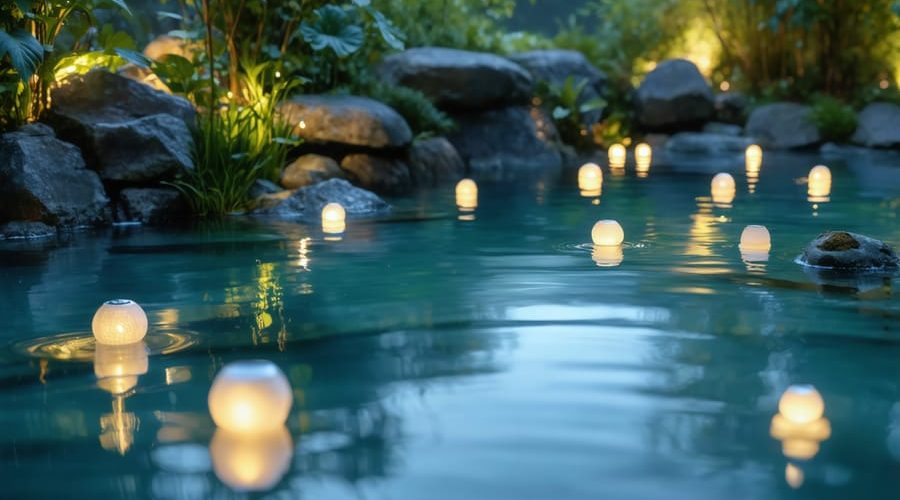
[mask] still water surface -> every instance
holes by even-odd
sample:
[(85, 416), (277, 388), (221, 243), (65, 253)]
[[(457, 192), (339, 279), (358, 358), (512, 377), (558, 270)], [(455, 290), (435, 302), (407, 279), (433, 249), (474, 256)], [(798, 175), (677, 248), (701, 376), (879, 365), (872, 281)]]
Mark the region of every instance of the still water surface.
[[(896, 276), (826, 284), (793, 262), (805, 243), (825, 229), (848, 229), (900, 244), (900, 177), (895, 156), (841, 159), (769, 154), (751, 195), (739, 159), (727, 162), (738, 183), (733, 207), (715, 206), (709, 198), (709, 180), (719, 167), (702, 162), (676, 166), (654, 165), (648, 177), (607, 174), (599, 202), (579, 196), (572, 171), (517, 184), (482, 183), (475, 221), (458, 221), (451, 187), (399, 202), (399, 215), (388, 220), (350, 221), (343, 241), (325, 241), (317, 227), (287, 222), (232, 220), (179, 231), (129, 227), (37, 244), (11, 242), (0, 244), (0, 340), (5, 346), (0, 362), (0, 498), (235, 498), (247, 467), (274, 474), (267, 498), (353, 499), (565, 499), (895, 498), (900, 486), (900, 308)], [(286, 441), (241, 458), (209, 453), (215, 430), (205, 401), (213, 375), (227, 362), (254, 358), (271, 358), (289, 376), (295, 395)], [(103, 299), (129, 296), (143, 305), (151, 319), (149, 367), (122, 396), (97, 384), (89, 335), (91, 315)], [(810, 459), (788, 458), (768, 431), (781, 392), (793, 383), (813, 383), (823, 395), (832, 432)], [(627, 233), (620, 266), (597, 267), (589, 246), (591, 225), (600, 218), (618, 218)], [(768, 263), (743, 263), (736, 244), (746, 224), (766, 224), (772, 233), (773, 247)], [(829, 202), (813, 205), (799, 181), (813, 164), (827, 161), (835, 180)]]

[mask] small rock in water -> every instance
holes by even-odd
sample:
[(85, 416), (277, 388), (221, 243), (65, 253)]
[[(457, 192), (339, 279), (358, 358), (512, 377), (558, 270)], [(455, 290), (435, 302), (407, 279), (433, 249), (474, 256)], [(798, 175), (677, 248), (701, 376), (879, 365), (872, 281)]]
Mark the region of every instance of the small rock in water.
[(831, 269), (848, 270), (864, 270), (893, 269), (897, 267), (900, 260), (891, 247), (882, 241), (862, 235), (843, 231), (832, 231), (821, 234), (817, 238), (807, 245), (801, 258), (802, 262), (808, 265)]
[(344, 179), (331, 179), (312, 185), (301, 188), (284, 198), (262, 206), (255, 211), (256, 214), (284, 218), (299, 218), (314, 219), (319, 218), (323, 207), (328, 203), (337, 202), (343, 206), (348, 216), (357, 216), (374, 215), (390, 211), (390, 205), (373, 193), (354, 186)]

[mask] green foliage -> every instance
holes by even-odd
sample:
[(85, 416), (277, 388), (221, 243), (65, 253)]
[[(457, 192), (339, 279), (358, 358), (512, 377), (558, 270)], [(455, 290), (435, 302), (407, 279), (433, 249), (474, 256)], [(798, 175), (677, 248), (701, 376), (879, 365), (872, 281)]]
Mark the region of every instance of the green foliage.
[(539, 82), (536, 93), (544, 107), (549, 110), (562, 139), (566, 143), (581, 148), (586, 148), (593, 145), (593, 138), (589, 128), (592, 124), (585, 118), (586, 114), (602, 110), (607, 104), (606, 100), (600, 98), (584, 99), (583, 94), (585, 89), (589, 82), (585, 80), (576, 81), (573, 76), (569, 76), (562, 85), (554, 85), (543, 82)]
[(827, 141), (843, 142), (848, 140), (854, 132), (857, 126), (857, 117), (852, 107), (832, 97), (826, 96), (820, 96), (813, 100), (812, 113), (812, 119), (819, 129), (823, 139)]
[(20, 28), (15, 28), (8, 33), (0, 29), (0, 59), (8, 55), (10, 63), (19, 76), (21, 80), (26, 81), (35, 73), (43, 60), (44, 50), (40, 43), (36, 40), (32, 34)]
[(390, 85), (374, 81), (359, 90), (360, 93), (382, 102), (396, 110), (408, 123), (414, 135), (420, 137), (445, 134), (455, 129), (455, 124), (451, 118), (441, 111), (437, 109), (425, 95), (418, 91), (407, 87)]
[(365, 37), (362, 26), (353, 22), (349, 13), (342, 8), (334, 5), (325, 5), (315, 11), (315, 21), (311, 22), (303, 21), (300, 28), (303, 39), (317, 52), (329, 49), (339, 58), (346, 57), (356, 52), (362, 47)]

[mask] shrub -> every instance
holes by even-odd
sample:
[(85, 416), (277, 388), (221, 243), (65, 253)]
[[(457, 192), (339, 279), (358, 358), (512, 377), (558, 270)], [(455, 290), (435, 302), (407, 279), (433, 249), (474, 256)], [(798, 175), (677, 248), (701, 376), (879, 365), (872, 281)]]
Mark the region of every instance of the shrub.
[(396, 110), (408, 123), (414, 135), (419, 136), (441, 135), (449, 132), (455, 128), (455, 124), (451, 118), (435, 107), (425, 95), (418, 91), (407, 87), (390, 85), (379, 82), (373, 82), (360, 89), (361, 93), (386, 104)]
[(852, 107), (834, 98), (826, 96), (817, 97), (813, 102), (812, 119), (819, 129), (823, 139), (827, 141), (843, 142), (849, 139), (854, 132), (857, 126), (857, 117)]

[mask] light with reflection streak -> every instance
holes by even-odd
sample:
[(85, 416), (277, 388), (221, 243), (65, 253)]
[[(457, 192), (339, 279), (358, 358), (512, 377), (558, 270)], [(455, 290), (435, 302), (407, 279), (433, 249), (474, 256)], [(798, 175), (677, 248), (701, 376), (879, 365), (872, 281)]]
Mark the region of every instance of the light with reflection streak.
[(607, 151), (609, 166), (614, 169), (624, 169), (627, 157), (627, 151), (624, 145), (616, 143), (610, 146)]
[(770, 428), (770, 436), (782, 442), (782, 452), (788, 458), (796, 460), (809, 460), (815, 457), (820, 448), (820, 443), (830, 438), (831, 434), (830, 422), (824, 416), (824, 401), (819, 393), (814, 387), (807, 385), (795, 385), (788, 388), (781, 397), (779, 403), (779, 412), (773, 417)]
[(832, 181), (832, 177), (830, 169), (826, 166), (822, 165), (817, 165), (810, 170), (807, 180), (808, 186), (808, 201), (812, 203), (821, 203), (828, 202), (831, 193)]
[(125, 299), (116, 299), (104, 302), (94, 315), (92, 321), (92, 332), (97, 342), (109, 345), (121, 345), (135, 343), (144, 338), (148, 329), (148, 320), (145, 312), (138, 304), (131, 300)]
[(652, 149), (650, 145), (646, 143), (640, 143), (635, 148), (635, 158), (636, 172), (638, 177), (643, 178), (648, 177), (650, 168), (652, 161)]
[(332, 235), (338, 235), (343, 233), (346, 228), (346, 212), (343, 206), (338, 203), (329, 203), (323, 207), (321, 215), (322, 225), (322, 229), (324, 233)]
[(583, 197), (595, 197), (601, 194), (603, 179), (603, 174), (601, 169), (596, 163), (586, 163), (579, 168), (578, 175), (578, 186)]
[(731, 204), (735, 197), (736, 189), (736, 185), (733, 177), (727, 173), (717, 173), (711, 182), (711, 191), (713, 202), (719, 205), (727, 205)]
[(739, 249), (742, 255), (743, 260), (750, 262), (754, 262), (767, 261), (771, 247), (771, 237), (767, 227), (760, 225), (748, 225), (743, 229), (740, 240)]

